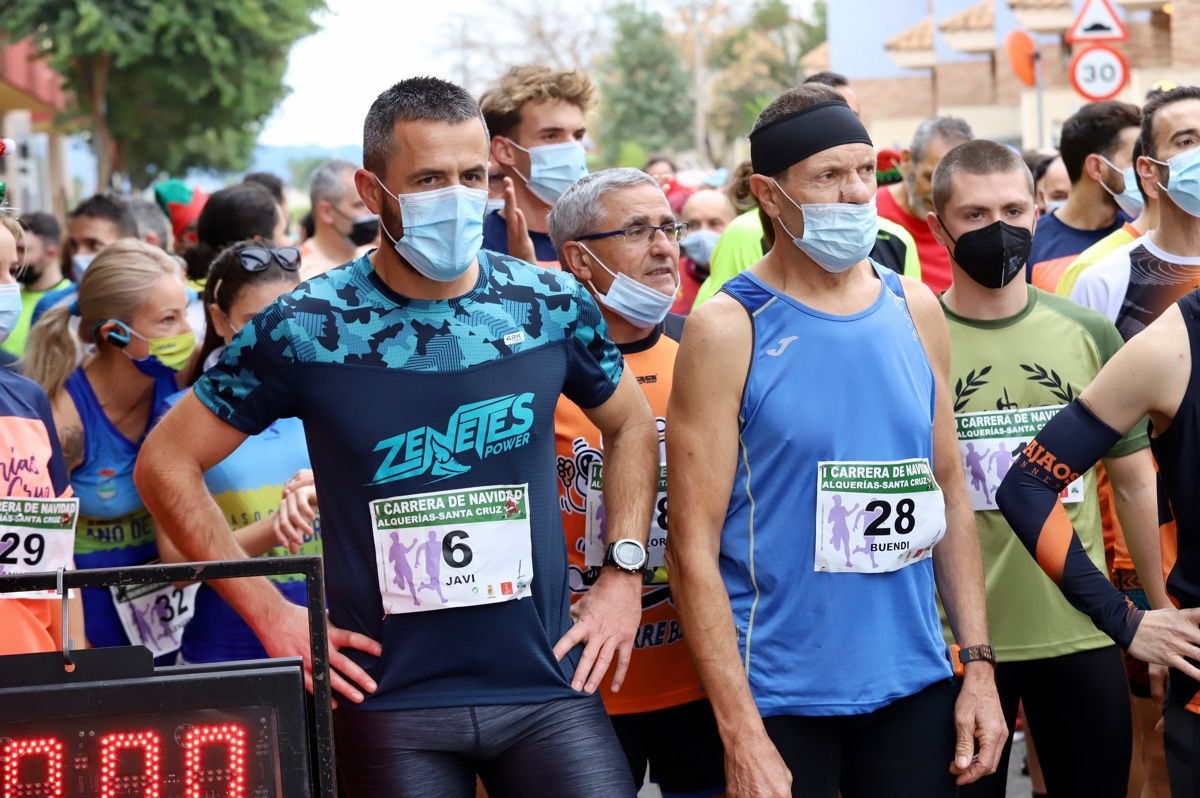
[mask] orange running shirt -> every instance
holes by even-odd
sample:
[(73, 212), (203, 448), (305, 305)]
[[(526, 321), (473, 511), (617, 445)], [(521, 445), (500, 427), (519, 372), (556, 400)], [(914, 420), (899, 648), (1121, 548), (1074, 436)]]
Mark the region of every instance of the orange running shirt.
[[(49, 401), (42, 389), (31, 381), (6, 370), (0, 370), (0, 496), (26, 498), (70, 497), (72, 493), (53, 423)], [(55, 650), (60, 636), (60, 603), (56, 600), (0, 598), (0, 655)]]
[[(626, 680), (619, 693), (611, 692), (611, 675), (602, 684), (603, 701), (609, 714), (641, 713), (670, 708), (705, 697), (683, 641), (678, 614), (670, 598), (664, 567), (649, 571), (643, 595), (643, 614)], [(587, 501), (593, 463), (603, 462), (601, 434), (577, 405), (561, 396), (555, 414), (557, 474), (563, 523), (567, 543), (572, 601), (578, 600), (595, 580), (601, 569), (585, 564)], [(660, 462), (665, 462), (665, 419), (675, 358), (679, 345), (662, 333), (660, 327), (653, 336), (641, 342), (619, 347), (645, 393), (656, 419), (660, 440)], [(651, 529), (665, 528), (666, 504), (664, 495), (656, 503)], [(651, 562), (662, 562), (661, 546), (650, 547)]]

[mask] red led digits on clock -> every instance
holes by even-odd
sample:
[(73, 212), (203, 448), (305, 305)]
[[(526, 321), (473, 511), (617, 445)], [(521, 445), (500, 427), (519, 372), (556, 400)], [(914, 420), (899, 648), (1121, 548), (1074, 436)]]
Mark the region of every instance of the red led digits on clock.
[[(184, 737), (185, 761), (184, 798), (205, 798), (211, 793), (213, 783), (225, 782), (224, 798), (245, 798), (246, 728), (238, 723), (195, 726), (188, 730)], [(205, 749), (220, 745), (225, 749), (224, 764), (217, 768), (205, 767)]]
[[(3, 761), (3, 798), (21, 798), (25, 796), (44, 796), (48, 798), (60, 798), (64, 795), (63, 786), (63, 744), (55, 737), (10, 740), (4, 745), (0, 757)], [(22, 760), (44, 759), (44, 769), (36, 775), (30, 773), (28, 768), (22, 778), (21, 769)]]
[[(120, 796), (134, 794), (146, 798), (161, 798), (160, 764), (161, 756), (159, 737), (154, 731), (139, 732), (123, 732), (106, 735), (100, 739), (101, 772), (100, 781), (102, 798), (116, 798)], [(121, 753), (131, 749), (141, 749), (141, 766), (137, 773), (122, 773), (120, 765)]]

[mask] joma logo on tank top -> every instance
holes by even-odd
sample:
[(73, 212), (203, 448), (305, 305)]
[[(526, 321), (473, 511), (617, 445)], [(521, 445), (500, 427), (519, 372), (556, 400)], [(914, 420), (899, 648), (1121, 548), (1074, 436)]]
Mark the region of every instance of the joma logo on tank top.
[(471, 471), (471, 466), (459, 462), (455, 456), (471, 452), (480, 460), (517, 449), (527, 444), (534, 417), (532, 406), (535, 394), (527, 392), (519, 395), (510, 394), (460, 406), (450, 417), (444, 431), (422, 426), (383, 440), (374, 447), (374, 451), (387, 453), (369, 485), (379, 485), (427, 474), (433, 477), (431, 483)]

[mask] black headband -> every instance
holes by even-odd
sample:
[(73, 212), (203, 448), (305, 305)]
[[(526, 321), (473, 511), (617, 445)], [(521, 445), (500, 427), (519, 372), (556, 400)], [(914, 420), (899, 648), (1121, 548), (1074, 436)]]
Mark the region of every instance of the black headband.
[(792, 165), (817, 153), (840, 145), (855, 143), (873, 144), (864, 125), (844, 101), (831, 100), (818, 103), (770, 123), (750, 133), (751, 159), (754, 173), (771, 176), (780, 173)]

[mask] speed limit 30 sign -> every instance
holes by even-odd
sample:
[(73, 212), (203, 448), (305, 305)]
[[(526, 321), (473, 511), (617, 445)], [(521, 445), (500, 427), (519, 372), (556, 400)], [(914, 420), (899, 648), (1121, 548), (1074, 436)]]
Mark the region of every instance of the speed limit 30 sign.
[(1072, 59), (1069, 70), (1071, 84), (1080, 95), (1092, 101), (1101, 101), (1113, 98), (1124, 88), (1128, 79), (1129, 69), (1125, 56), (1119, 51), (1111, 47), (1103, 45), (1095, 45), (1077, 52)]

